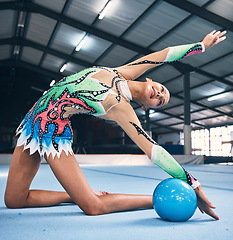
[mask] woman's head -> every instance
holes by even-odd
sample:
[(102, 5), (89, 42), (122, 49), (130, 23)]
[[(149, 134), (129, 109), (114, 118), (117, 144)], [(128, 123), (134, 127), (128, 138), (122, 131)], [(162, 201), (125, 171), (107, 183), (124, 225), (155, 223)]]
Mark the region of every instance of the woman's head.
[(142, 105), (142, 109), (145, 110), (149, 109), (150, 108), (159, 108), (167, 104), (170, 98), (170, 94), (167, 88), (161, 84), (157, 82), (153, 82), (151, 79), (147, 78), (146, 77), (146, 82), (144, 82), (144, 87), (143, 85), (142, 93), (140, 98), (140, 102)]

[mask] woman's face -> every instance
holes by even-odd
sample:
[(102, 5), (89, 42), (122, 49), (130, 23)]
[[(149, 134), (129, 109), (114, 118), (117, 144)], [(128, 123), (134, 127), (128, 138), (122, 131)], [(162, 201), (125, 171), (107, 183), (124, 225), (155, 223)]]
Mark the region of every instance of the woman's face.
[(146, 80), (142, 98), (141, 101), (144, 110), (151, 108), (158, 108), (163, 106), (167, 104), (170, 98), (170, 94), (167, 88), (161, 84), (157, 82), (153, 82), (151, 79), (147, 78), (146, 79)]

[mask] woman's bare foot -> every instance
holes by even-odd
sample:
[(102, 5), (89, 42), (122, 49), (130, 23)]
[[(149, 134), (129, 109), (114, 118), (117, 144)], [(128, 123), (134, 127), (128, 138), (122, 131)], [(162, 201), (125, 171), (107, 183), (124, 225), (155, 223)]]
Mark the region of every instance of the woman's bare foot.
[(107, 195), (111, 193), (104, 191), (103, 191), (94, 191), (94, 193), (98, 196)]

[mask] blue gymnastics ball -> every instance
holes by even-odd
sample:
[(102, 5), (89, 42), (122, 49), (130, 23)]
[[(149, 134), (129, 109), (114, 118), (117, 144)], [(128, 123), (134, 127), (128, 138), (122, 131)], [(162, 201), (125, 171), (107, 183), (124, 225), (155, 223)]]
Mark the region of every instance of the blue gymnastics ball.
[(182, 221), (186, 221), (192, 217), (197, 207), (197, 198), (195, 192), (191, 186), (185, 182), (181, 180), (174, 178), (170, 178), (165, 180), (164, 180), (158, 184), (154, 191), (153, 196), (153, 205), (155, 210), (160, 217), (164, 220), (172, 221), (177, 222)]

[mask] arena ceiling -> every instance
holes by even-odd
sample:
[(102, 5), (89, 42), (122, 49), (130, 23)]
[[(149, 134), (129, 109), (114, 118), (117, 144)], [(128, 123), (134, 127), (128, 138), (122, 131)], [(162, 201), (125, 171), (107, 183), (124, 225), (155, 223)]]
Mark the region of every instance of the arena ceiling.
[[(205, 35), (213, 30), (227, 30), (227, 40), (207, 52), (189, 57), (175, 63), (162, 65), (149, 71), (139, 78), (142, 80), (148, 77), (165, 85), (171, 91), (171, 100), (164, 108), (149, 112), (151, 128), (154, 133), (159, 134), (171, 132), (182, 131), (184, 122), (184, 99), (183, 80), (186, 73), (190, 73), (191, 121), (193, 129), (233, 124), (233, 0), (181, 0), (177, 1), (169, 0), (112, 0), (112, 6), (101, 21), (98, 17), (108, 1), (106, 0), (22, 0), (14, 1), (0, 0), (0, 39), (1, 101), (3, 112), (8, 117), (7, 124), (17, 122), (16, 117), (11, 113), (15, 111), (18, 121), (29, 108), (22, 103), (32, 104), (29, 99), (37, 98), (45, 90), (49, 88), (49, 84), (52, 79), (58, 79), (94, 65), (101, 65), (113, 67), (125, 64), (143, 55), (171, 46), (201, 41)], [(145, 112), (141, 110), (139, 104), (131, 103), (143, 124), (145, 121)], [(80, 51), (75, 51), (76, 46), (84, 37), (86, 41)], [(67, 63), (65, 71), (61, 73), (60, 68)], [(215, 100), (209, 101), (213, 96), (218, 96)]]

